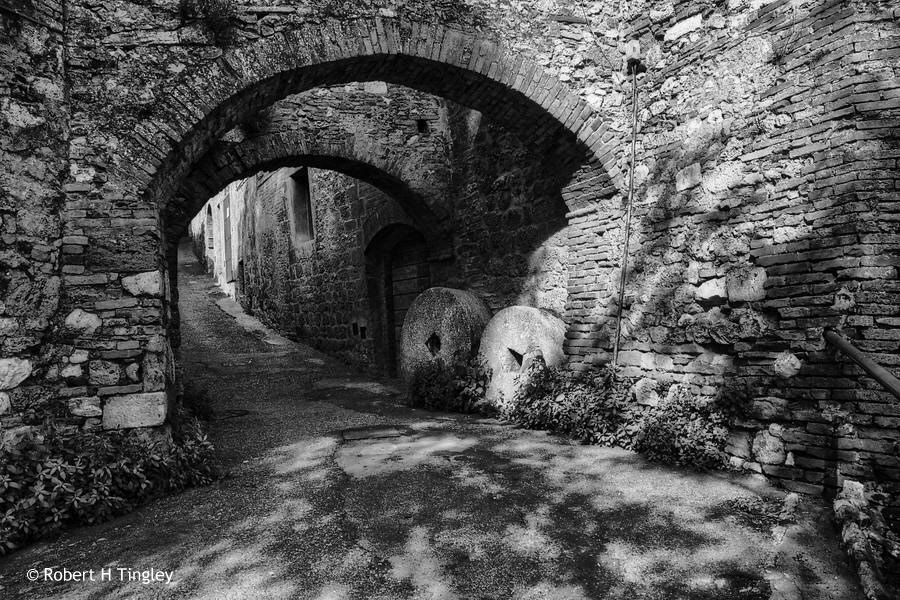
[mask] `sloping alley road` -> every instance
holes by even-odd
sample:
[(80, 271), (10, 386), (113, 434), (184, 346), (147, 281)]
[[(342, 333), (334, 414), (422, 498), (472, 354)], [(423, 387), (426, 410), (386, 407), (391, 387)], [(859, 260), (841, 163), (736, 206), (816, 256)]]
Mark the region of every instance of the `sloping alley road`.
[[(859, 598), (821, 503), (804, 498), (792, 523), (759, 516), (780, 511), (783, 495), (756, 479), (725, 474), (699, 474), (658, 467), (626, 451), (576, 445), (546, 434), (515, 429), (490, 420), (409, 410), (390, 386), (367, 379), (314, 350), (253, 329), (215, 305), (222, 297), (194, 260), (184, 253), (180, 283), (186, 377), (211, 394), (217, 418), (209, 427), (227, 476), (214, 484), (151, 503), (135, 513), (98, 526), (75, 529), (0, 560), (0, 599), (190, 598), (195, 599), (471, 599), (572, 600), (609, 598), (784, 599)], [(173, 571), (173, 582), (144, 584), (139, 581), (28, 582), (27, 569), (99, 570), (105, 567)]]

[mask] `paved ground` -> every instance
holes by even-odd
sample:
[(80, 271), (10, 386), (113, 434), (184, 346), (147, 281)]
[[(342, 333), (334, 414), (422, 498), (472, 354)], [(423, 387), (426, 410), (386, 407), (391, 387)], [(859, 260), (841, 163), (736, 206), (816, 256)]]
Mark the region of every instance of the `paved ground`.
[[(492, 599), (549, 600), (675, 598), (712, 599), (851, 599), (860, 597), (820, 502), (804, 498), (791, 524), (760, 516), (782, 508), (782, 495), (758, 480), (725, 474), (702, 475), (658, 467), (629, 452), (570, 444), (554, 437), (473, 418), (408, 410), (388, 386), (366, 379), (306, 346), (289, 343), (216, 306), (221, 297), (193, 261), (182, 266), (181, 289), (186, 376), (213, 394), (217, 418), (210, 432), (228, 475), (216, 484), (152, 503), (133, 514), (99, 526), (77, 529), (8, 557), (0, 563), (0, 598), (113, 598), (282, 599)], [(51, 568), (77, 570), (111, 568), (112, 582), (28, 583), (26, 570)], [(174, 571), (172, 583), (120, 582), (117, 567)]]

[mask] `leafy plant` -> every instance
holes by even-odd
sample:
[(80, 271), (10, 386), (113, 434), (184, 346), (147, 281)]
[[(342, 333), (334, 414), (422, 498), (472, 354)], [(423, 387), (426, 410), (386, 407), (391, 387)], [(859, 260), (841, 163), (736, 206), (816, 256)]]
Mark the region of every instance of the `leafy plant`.
[(582, 442), (636, 450), (659, 462), (683, 465), (701, 469), (721, 466), (725, 460), (723, 450), (727, 435), (727, 414), (717, 406), (691, 396), (678, 387), (657, 406), (649, 407), (638, 404), (633, 397), (634, 379), (622, 377), (614, 367), (581, 373), (571, 373), (548, 367), (541, 358), (536, 358), (521, 376), (514, 399), (503, 407), (502, 418), (527, 428), (548, 430), (568, 435)]
[(695, 398), (681, 388), (676, 388), (660, 405), (649, 412), (637, 437), (635, 445), (636, 450), (659, 462), (689, 466), (702, 469), (720, 467), (724, 462), (723, 450), (728, 432), (726, 415), (707, 400)]
[(484, 400), (490, 376), (490, 371), (482, 360), (477, 358), (464, 365), (449, 368), (441, 359), (436, 359), (419, 367), (413, 375), (410, 383), (409, 402), (411, 406), (427, 409), (471, 413), (477, 412), (488, 413), (491, 409)]
[(583, 373), (570, 373), (546, 366), (542, 358), (536, 357), (522, 375), (516, 393), (503, 414), (505, 419), (531, 429), (545, 429), (567, 434), (584, 443), (630, 447), (637, 430), (630, 426), (642, 408), (629, 403), (632, 380), (620, 377), (613, 368)]
[(207, 484), (215, 477), (213, 448), (196, 419), (186, 418), (180, 423), (170, 444), (149, 441), (136, 431), (91, 432), (69, 427), (48, 426), (43, 436), (26, 439), (18, 446), (0, 451), (0, 554), (5, 554), (32, 540), (67, 526), (98, 523), (128, 512), (151, 499), (192, 486)]
[[(674, 386), (657, 406), (643, 406), (634, 397), (635, 379), (623, 377), (615, 367), (575, 373), (547, 366), (542, 357), (536, 355), (519, 376), (513, 398), (499, 402), (495, 412), (503, 419), (529, 429), (548, 430), (569, 436), (581, 442), (636, 450), (659, 462), (703, 469), (721, 467), (724, 463), (724, 451), (729, 417), (738, 413), (738, 403), (727, 394), (714, 403), (693, 397), (682, 387)], [(410, 405), (428, 409), (464, 412), (488, 412), (488, 405), (484, 399), (491, 373), (483, 363), (475, 362), (462, 368), (451, 369), (438, 359), (423, 366), (415, 373), (410, 386)]]

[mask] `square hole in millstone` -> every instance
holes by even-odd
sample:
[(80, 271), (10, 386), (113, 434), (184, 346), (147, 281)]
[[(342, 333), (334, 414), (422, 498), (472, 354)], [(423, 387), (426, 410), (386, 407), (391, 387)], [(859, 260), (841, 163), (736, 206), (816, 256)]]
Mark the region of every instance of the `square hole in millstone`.
[(504, 361), (504, 370), (510, 372), (517, 372), (521, 370), (525, 356), (511, 348), (507, 348), (508, 352)]
[(426, 346), (433, 357), (436, 357), (440, 353), (441, 347), (441, 342), (440, 338), (436, 333), (432, 333), (430, 337), (425, 341)]

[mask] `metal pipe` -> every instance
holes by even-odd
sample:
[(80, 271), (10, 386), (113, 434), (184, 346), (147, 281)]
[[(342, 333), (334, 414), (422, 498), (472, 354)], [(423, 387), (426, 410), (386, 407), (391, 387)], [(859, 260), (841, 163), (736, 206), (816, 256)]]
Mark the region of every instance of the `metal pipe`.
[(631, 155), (628, 197), (626, 207), (625, 229), (619, 287), (615, 334), (612, 363), (617, 365), (621, 333), (621, 325), (626, 277), (627, 273), (629, 249), (630, 232), (634, 187), (634, 180), (636, 149), (638, 91), (637, 82), (638, 68), (634, 68), (632, 72), (633, 97), (632, 106), (632, 128)]
[(824, 340), (842, 352), (875, 380), (900, 400), (900, 380), (885, 368), (879, 365), (857, 348), (848, 340), (832, 328), (826, 328), (823, 333)]

